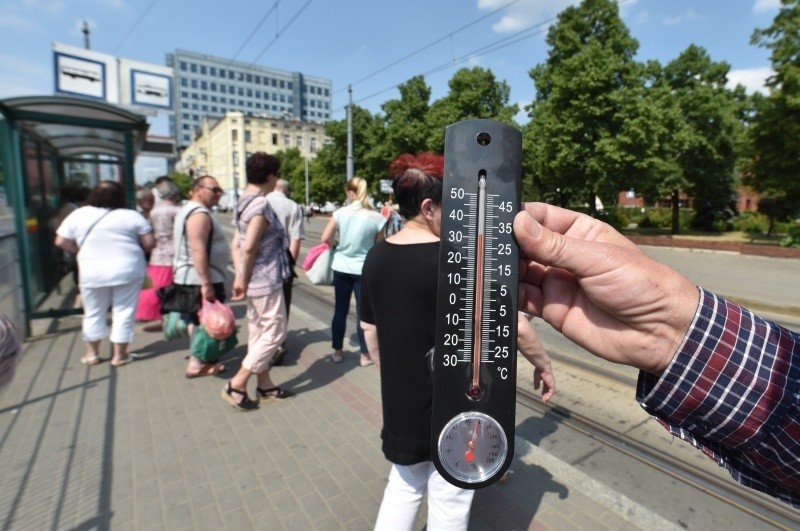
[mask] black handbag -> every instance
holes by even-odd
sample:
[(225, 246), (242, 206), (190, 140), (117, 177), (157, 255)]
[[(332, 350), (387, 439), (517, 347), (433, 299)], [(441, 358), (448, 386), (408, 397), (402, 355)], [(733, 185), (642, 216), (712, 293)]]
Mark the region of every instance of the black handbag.
[(200, 310), (201, 306), (201, 287), (198, 285), (183, 285), (174, 283), (155, 290), (160, 303), (160, 309), (162, 314), (167, 314), (171, 312), (190, 313), (194, 313)]

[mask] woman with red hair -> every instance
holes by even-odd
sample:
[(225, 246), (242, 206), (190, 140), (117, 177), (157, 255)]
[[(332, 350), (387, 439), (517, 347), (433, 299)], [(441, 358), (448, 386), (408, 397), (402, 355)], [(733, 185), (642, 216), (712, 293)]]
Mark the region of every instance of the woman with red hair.
[[(429, 153), (416, 155), (404, 154), (393, 161), (389, 168), (398, 207), (406, 223), (399, 232), (376, 244), (368, 253), (362, 272), (361, 326), (372, 358), (380, 370), (383, 417), (382, 450), (392, 466), (375, 527), (376, 530), (413, 530), (423, 497), (428, 496), (428, 529), (466, 529), (474, 491), (461, 489), (448, 483), (435, 469), (430, 452), (433, 382), (426, 355), (435, 343), (439, 249), (443, 184), (443, 157)], [(519, 349), (535, 367), (534, 388), (540, 382), (544, 383), (543, 399), (548, 400), (555, 390), (550, 361), (527, 320), (520, 319)]]

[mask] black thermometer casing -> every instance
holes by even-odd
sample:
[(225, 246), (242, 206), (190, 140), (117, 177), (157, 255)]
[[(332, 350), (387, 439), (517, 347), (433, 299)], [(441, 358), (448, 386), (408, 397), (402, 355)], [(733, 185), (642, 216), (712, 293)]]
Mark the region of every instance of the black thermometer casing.
[[(435, 466), (445, 479), (460, 488), (476, 489), (492, 484), (506, 471), (513, 457), (515, 427), (518, 287), (518, 247), (512, 233), (513, 219), (520, 209), (521, 149), (522, 136), (519, 130), (492, 120), (473, 119), (456, 123), (446, 127), (445, 138), (443, 190), (437, 308), (436, 339), (433, 364), (432, 455)], [(485, 415), (495, 420), (505, 434), (506, 451), (500, 453), (493, 443), (479, 459), (470, 454), (469, 464), (461, 460), (462, 444), (452, 435), (469, 437), (470, 420), (457, 423), (452, 420), (465, 412), (474, 413), (482, 434), (493, 440), (500, 438), (496, 424), (491, 432), (486, 426)], [(475, 380), (475, 326), (480, 326), (479, 394), (470, 392)], [(480, 318), (476, 320), (476, 291), (482, 287)], [(479, 217), (484, 220), (484, 231), (479, 231)], [(477, 272), (483, 270), (483, 281), (478, 283)], [(485, 189), (479, 193), (481, 175)], [(477, 250), (480, 239), (483, 244), (483, 252)], [(484, 266), (476, 264), (482, 257)]]

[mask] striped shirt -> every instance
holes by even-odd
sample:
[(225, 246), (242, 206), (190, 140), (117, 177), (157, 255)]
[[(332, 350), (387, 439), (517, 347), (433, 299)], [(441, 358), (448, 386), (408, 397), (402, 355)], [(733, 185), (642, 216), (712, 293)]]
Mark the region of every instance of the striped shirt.
[(800, 507), (800, 335), (756, 316), (748, 310), (700, 288), (701, 300), (692, 324), (671, 364), (660, 378), (645, 372), (639, 374), (637, 398), (643, 408), (672, 434), (692, 444), (729, 471), (735, 480), (748, 487), (767, 493), (796, 507)]

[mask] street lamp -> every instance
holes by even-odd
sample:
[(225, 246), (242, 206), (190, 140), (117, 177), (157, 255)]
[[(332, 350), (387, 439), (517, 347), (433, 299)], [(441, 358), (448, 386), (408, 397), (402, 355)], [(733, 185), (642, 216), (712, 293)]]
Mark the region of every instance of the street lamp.
[(310, 204), (309, 193), (309, 182), (308, 159), (308, 154), (306, 154), (305, 161), (305, 201), (306, 209), (308, 209)]

